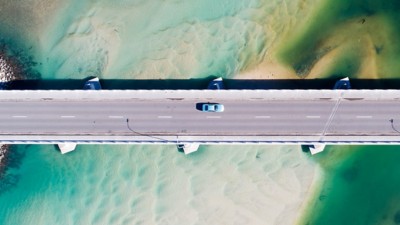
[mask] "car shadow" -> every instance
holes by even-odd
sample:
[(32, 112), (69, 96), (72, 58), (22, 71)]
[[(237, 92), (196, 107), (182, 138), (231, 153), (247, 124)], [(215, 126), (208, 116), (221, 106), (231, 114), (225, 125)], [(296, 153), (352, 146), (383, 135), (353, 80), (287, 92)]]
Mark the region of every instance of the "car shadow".
[(200, 103), (196, 103), (196, 109), (200, 111), (202, 111), (202, 107), (205, 103), (206, 105), (206, 102), (202, 102)]

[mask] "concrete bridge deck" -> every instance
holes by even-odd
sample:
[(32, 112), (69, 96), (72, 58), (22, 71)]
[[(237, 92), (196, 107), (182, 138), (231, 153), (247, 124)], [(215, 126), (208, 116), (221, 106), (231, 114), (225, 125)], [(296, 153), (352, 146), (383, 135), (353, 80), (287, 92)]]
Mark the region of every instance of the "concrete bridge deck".
[[(188, 143), (223, 144), (345, 144), (400, 144), (400, 90), (86, 90), (16, 91), (0, 91), (0, 143), (14, 144), (25, 143), (42, 144), (55, 143), (121, 143), (167, 144)], [(221, 113), (208, 113), (197, 110), (195, 105), (202, 102), (217, 102), (225, 105), (225, 111)]]

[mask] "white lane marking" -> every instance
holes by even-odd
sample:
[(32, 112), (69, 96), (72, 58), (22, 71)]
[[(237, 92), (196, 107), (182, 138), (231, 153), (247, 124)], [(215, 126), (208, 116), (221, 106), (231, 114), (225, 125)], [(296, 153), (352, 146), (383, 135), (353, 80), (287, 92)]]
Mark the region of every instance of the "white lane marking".
[(27, 118), (27, 116), (19, 115), (15, 115), (11, 117), (15, 118)]
[(59, 117), (63, 118), (75, 118), (75, 116), (65, 115)]
[(220, 116), (207, 116), (207, 118), (214, 119), (218, 119), (222, 117)]
[(168, 119), (172, 118), (172, 116), (158, 116), (159, 119)]
[(369, 119), (373, 117), (371, 116), (356, 116), (356, 118), (361, 119)]
[(109, 118), (118, 119), (125, 118), (122, 116), (109, 116)]
[(271, 118), (271, 116), (255, 116), (256, 119), (266, 119)]
[(322, 116), (317, 116), (309, 115), (311, 116), (306, 116), (306, 118), (313, 119), (317, 119), (321, 117)]

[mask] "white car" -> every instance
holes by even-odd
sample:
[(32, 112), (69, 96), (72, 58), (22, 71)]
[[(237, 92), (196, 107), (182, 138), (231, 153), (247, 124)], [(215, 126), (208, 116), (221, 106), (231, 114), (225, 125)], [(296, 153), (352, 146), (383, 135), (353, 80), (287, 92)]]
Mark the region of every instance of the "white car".
[(222, 104), (216, 103), (204, 103), (202, 106), (202, 111), (205, 112), (223, 112), (224, 110), (224, 106)]

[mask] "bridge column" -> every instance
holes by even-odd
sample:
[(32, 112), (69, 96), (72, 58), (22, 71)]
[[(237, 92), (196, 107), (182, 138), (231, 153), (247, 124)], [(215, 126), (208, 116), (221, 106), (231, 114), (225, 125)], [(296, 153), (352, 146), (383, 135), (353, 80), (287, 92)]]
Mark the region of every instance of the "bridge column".
[(209, 83), (207, 89), (210, 90), (221, 90), (225, 89), (223, 81), (223, 78), (221, 77), (215, 79), (210, 82)]
[[(99, 79), (100, 78), (95, 77), (85, 82), (84, 86), (83, 87), (84, 90), (101, 90), (101, 85)], [(77, 144), (73, 143), (59, 143), (58, 146), (62, 154), (64, 154), (75, 150)]]
[(183, 151), (186, 155), (191, 153), (197, 151), (199, 147), (199, 144), (197, 143), (188, 143), (184, 144), (179, 144), (177, 145), (178, 149), (179, 150)]
[(74, 143), (61, 143), (59, 144), (58, 145), (58, 146), (62, 154), (64, 154), (75, 150), (76, 146), (76, 144)]
[[(186, 155), (191, 153), (197, 151), (199, 147), (199, 144), (197, 143), (186, 143), (184, 144), (177, 144), (177, 146), (178, 150), (183, 151)], [(210, 90), (222, 90), (225, 88), (224, 85), (222, 77), (219, 77), (209, 82), (207, 89)]]
[(96, 77), (91, 79), (86, 82), (85, 81), (84, 88), (82, 89), (87, 90), (101, 90), (101, 85), (99, 80), (100, 79)]
[(351, 87), (350, 82), (348, 77), (344, 77), (346, 78), (341, 79), (335, 83), (333, 90), (334, 88), (334, 90), (339, 89), (346, 90), (351, 89)]
[[(350, 81), (348, 77), (344, 77), (346, 78), (341, 79), (335, 83), (334, 87), (332, 88), (335, 90), (339, 89), (346, 90), (351, 89)], [(309, 149), (312, 155), (319, 153), (323, 151), (325, 147), (325, 144), (316, 144), (309, 146)]]
[(309, 146), (310, 153), (313, 155), (319, 153), (323, 151), (326, 145), (324, 144), (316, 144)]

